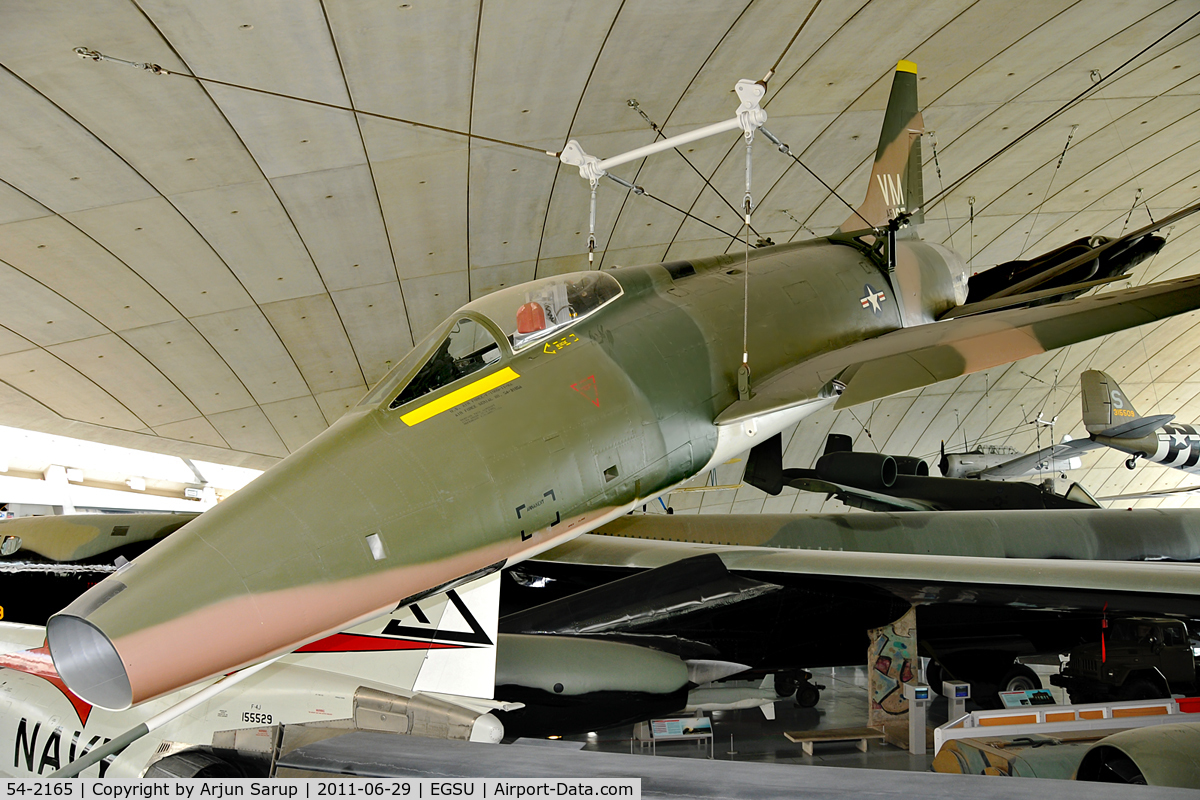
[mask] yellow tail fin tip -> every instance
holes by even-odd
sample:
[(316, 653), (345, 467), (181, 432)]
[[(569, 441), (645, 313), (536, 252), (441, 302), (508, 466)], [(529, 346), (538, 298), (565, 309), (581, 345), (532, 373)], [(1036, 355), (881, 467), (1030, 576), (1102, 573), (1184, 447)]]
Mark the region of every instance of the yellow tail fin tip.
[(905, 60), (900, 60), (897, 65), (897, 71), (901, 71), (916, 74), (917, 72), (917, 65), (913, 62)]

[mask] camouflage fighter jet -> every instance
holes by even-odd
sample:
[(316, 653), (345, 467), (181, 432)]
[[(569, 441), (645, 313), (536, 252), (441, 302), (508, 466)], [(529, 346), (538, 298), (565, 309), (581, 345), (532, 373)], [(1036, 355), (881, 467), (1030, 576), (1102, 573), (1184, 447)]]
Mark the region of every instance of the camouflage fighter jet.
[[(463, 579), (501, 569), (610, 521), (824, 408), (849, 406), (1009, 362), (1200, 307), (1200, 276), (1055, 303), (1046, 300), (1072, 295), (1079, 284), (1012, 293), (1016, 283), (966, 307), (968, 270), (955, 252), (915, 236), (923, 201), (915, 65), (899, 63), (865, 202), (832, 237), (757, 249), (747, 257), (724, 256), (541, 278), (474, 300), (440, 324), (347, 414), (319, 436), (243, 489), (95, 586), (48, 622), (48, 645), (59, 673), (75, 693), (101, 708), (120, 709), (287, 651)], [(1074, 262), (1146, 234), (1144, 229), (1047, 268), (1052, 277), (1072, 274)], [(1163, 218), (1165, 226), (1200, 206)], [(754, 382), (741, 367), (747, 352)], [(743, 302), (749, 339), (743, 347)]]

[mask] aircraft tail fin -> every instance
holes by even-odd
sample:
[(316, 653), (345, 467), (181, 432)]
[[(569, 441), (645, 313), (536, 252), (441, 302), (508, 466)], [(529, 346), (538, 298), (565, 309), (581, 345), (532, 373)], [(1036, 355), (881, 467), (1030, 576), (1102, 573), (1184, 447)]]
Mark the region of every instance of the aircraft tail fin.
[(1080, 375), (1084, 423), (1089, 434), (1101, 434), (1114, 428), (1136, 420), (1140, 416), (1113, 378), (1100, 370), (1087, 370)]
[(843, 222), (840, 229), (844, 231), (860, 230), (870, 227), (883, 227), (899, 213), (910, 213), (910, 223), (917, 224), (923, 223), (923, 207), (924, 203), (921, 150), (921, 139), (925, 129), (917, 98), (917, 68), (914, 63), (902, 60), (898, 62), (865, 200), (858, 210)]
[(822, 455), (826, 455), (836, 452), (853, 452), (853, 439), (849, 435), (832, 433), (827, 436), (826, 444)]
[(494, 693), (500, 582), (500, 572), (494, 572), (463, 585), (399, 607), (390, 613), (301, 647), (285, 659), (290, 663), (386, 683), (416, 692), (492, 698)]
[(1155, 415), (1143, 417), (1134, 408), (1131, 402), (1112, 377), (1098, 370), (1088, 370), (1081, 374), (1081, 388), (1084, 422), (1089, 434), (1114, 439), (1136, 439), (1153, 433), (1174, 419), (1174, 415)]

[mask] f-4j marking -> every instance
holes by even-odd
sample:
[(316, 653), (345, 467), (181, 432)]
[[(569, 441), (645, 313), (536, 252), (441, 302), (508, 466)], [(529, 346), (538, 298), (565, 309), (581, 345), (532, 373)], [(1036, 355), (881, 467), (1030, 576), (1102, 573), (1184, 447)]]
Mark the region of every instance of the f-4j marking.
[[(49, 621), (48, 639), (55, 666), (73, 691), (99, 707), (119, 709), (301, 645), (460, 579), (521, 561), (627, 512), (824, 407), (847, 406), (988, 368), (1200, 307), (1200, 278), (1194, 277), (1054, 304), (1079, 286), (1056, 284), (993, 304), (964, 306), (969, 275), (958, 254), (916, 236), (922, 204), (915, 67), (903, 61), (895, 75), (867, 198), (839, 233), (827, 238), (757, 249), (749, 257), (748, 335), (754, 394), (739, 400), (738, 374), (742, 353), (742, 259), (732, 256), (560, 275), (505, 289), (465, 305), (416, 346), (348, 415), (247, 487), (107, 578)], [(895, 218), (896, 193), (877, 178), (897, 175), (909, 215)], [(880, 287), (878, 313), (863, 313), (862, 287)], [(579, 389), (581, 380), (603, 388), (603, 404)], [(554, 501), (530, 507), (551, 486)], [(1057, 263), (1048, 280), (1068, 273)]]

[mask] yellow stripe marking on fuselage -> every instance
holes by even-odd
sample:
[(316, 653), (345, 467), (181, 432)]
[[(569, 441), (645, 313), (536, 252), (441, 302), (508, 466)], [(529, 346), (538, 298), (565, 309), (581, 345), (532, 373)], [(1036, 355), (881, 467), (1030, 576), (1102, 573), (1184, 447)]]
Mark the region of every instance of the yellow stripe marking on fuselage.
[(896, 70), (899, 71), (917, 74), (917, 65), (913, 62), (905, 60), (900, 60), (897, 64)]
[(407, 426), (412, 426), (468, 401), (520, 377), (513, 369), (507, 367), (502, 370), (482, 378), (402, 415), (401, 419)]

